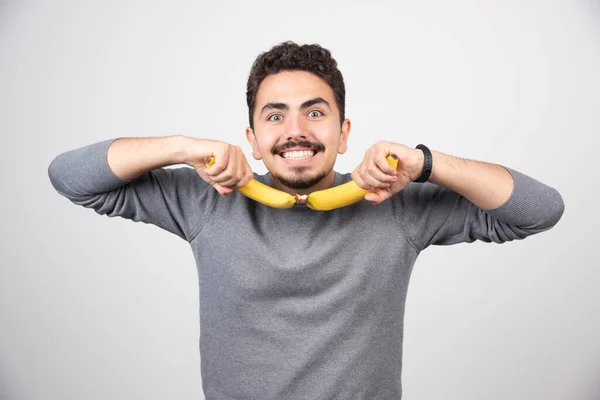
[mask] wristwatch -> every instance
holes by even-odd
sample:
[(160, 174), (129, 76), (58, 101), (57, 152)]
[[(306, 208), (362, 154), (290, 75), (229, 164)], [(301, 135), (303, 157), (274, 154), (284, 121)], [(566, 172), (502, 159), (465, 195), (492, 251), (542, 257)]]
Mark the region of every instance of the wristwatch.
[(422, 183), (427, 182), (431, 175), (432, 169), (432, 160), (433, 162), (432, 154), (428, 147), (422, 144), (418, 144), (415, 148), (422, 150), (424, 154), (424, 163), (422, 172), (419, 178), (412, 182), (418, 183)]

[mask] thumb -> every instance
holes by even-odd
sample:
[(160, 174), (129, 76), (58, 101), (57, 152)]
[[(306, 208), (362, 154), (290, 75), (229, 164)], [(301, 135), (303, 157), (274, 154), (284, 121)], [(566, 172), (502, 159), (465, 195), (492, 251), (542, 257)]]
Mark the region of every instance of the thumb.
[(231, 187), (225, 187), (220, 185), (216, 183), (212, 184), (212, 185), (219, 193), (222, 197), (227, 197), (232, 194), (233, 190), (233, 188)]
[(379, 204), (389, 198), (393, 195), (393, 192), (385, 188), (380, 188), (376, 190), (365, 195), (364, 199), (371, 202), (374, 204)]
[(226, 197), (228, 196), (233, 192), (233, 188), (229, 187), (224, 187), (220, 185), (213, 180), (207, 175), (202, 173), (201, 177), (217, 191), (222, 197)]

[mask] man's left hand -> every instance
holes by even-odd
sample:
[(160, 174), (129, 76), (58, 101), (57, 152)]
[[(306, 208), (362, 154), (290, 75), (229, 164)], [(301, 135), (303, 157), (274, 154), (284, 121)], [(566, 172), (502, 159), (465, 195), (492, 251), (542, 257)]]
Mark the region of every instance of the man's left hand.
[[(352, 172), (352, 178), (357, 185), (366, 190), (374, 190), (365, 196), (366, 201), (370, 201), (374, 204), (378, 204), (382, 202), (403, 189), (411, 182), (418, 179), (422, 171), (424, 162), (424, 156), (421, 150), (408, 147), (404, 145), (396, 143), (383, 141), (379, 141), (368, 149), (361, 164)], [(398, 165), (396, 170), (387, 163), (386, 156), (393, 154), (398, 157)]]

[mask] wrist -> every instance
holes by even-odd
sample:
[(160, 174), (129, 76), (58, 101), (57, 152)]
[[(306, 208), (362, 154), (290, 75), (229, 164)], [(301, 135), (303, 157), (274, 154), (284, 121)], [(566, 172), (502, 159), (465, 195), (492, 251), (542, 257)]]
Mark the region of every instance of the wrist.
[(455, 180), (460, 168), (460, 163), (461, 159), (447, 155), (443, 153), (432, 151), (432, 154), (434, 159), (432, 173), (429, 182), (437, 184), (445, 187), (449, 187), (449, 181)]
[(413, 152), (413, 162), (410, 164), (414, 166), (409, 173), (409, 177), (411, 182), (415, 181), (421, 176), (423, 169), (425, 161), (425, 157), (423, 151), (419, 149), (413, 149), (412, 154)]
[(196, 139), (194, 138), (182, 135), (176, 135), (171, 137), (171, 151), (173, 162), (173, 164), (183, 164), (190, 165), (191, 156), (190, 151), (193, 147), (192, 141)]

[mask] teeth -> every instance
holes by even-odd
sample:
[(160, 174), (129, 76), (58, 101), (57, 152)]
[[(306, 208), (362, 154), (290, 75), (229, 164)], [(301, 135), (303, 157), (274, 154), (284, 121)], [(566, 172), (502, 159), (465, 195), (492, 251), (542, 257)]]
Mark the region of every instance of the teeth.
[(312, 157), (314, 155), (314, 151), (307, 150), (305, 151), (289, 151), (282, 154), (283, 158), (290, 159), (304, 159)]

